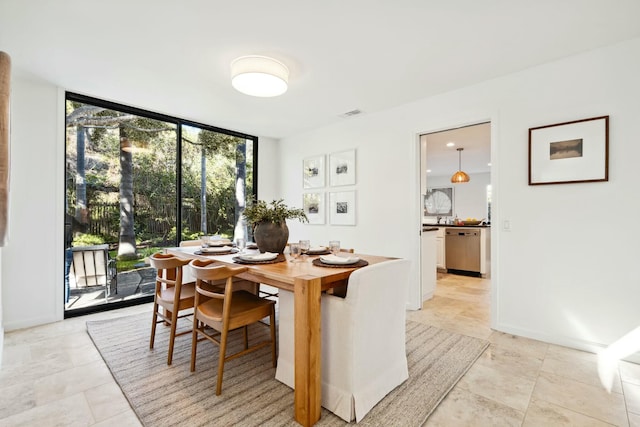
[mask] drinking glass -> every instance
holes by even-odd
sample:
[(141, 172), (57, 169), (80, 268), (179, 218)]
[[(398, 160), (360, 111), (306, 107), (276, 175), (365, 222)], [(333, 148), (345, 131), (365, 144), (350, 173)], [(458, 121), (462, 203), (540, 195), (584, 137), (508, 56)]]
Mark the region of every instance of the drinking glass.
[(332, 254), (337, 256), (339, 254), (340, 250), (340, 241), (334, 240), (333, 240), (329, 242), (329, 247)]
[(293, 262), (296, 262), (301, 253), (300, 249), (300, 245), (297, 243), (292, 243), (289, 245), (290, 253), (290, 254), (293, 259), (292, 263)]
[(308, 240), (300, 240), (299, 242), (301, 253), (301, 254), (306, 255), (308, 250), (310, 249), (310, 241)]
[(211, 237), (207, 235), (203, 235), (200, 237), (201, 243), (201, 247), (206, 248), (209, 246), (210, 238)]
[(237, 238), (236, 241), (236, 246), (239, 251), (239, 253), (243, 253), (245, 252), (246, 244), (246, 239), (244, 238)]

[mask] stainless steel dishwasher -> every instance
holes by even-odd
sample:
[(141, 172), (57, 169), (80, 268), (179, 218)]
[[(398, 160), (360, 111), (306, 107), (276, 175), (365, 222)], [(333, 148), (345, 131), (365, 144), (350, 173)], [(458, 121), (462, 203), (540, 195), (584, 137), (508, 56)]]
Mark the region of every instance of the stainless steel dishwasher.
[(445, 229), (445, 238), (446, 266), (447, 270), (455, 270), (471, 272), (480, 274), (480, 230), (476, 229), (450, 228)]

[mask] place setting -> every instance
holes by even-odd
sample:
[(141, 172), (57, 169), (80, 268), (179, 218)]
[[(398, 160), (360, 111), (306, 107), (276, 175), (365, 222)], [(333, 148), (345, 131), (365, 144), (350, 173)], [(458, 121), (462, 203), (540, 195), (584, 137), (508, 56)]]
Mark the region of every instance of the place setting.
[(240, 252), (243, 249), (235, 248), (231, 240), (214, 236), (203, 235), (200, 239), (201, 241), (201, 245), (200, 249), (196, 250), (193, 254), (200, 255), (223, 255)]
[(232, 258), (234, 262), (241, 264), (266, 264), (277, 263), (281, 262), (286, 261), (284, 254), (280, 254), (271, 252), (266, 252), (264, 253), (254, 253), (248, 254), (244, 253), (236, 256)]
[(325, 251), (316, 258), (311, 261), (314, 266), (333, 268), (353, 268), (362, 267), (368, 265), (368, 262), (352, 254), (346, 253), (346, 252), (341, 255), (340, 246), (340, 242), (336, 240), (329, 242), (329, 247), (324, 247)]

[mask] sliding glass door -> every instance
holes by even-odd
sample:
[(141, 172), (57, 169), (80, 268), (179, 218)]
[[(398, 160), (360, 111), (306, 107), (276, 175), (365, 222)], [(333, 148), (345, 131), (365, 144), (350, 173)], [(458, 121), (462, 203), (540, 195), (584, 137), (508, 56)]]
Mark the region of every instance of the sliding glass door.
[(239, 233), (246, 233), (241, 214), (247, 199), (253, 198), (257, 190), (254, 175), (256, 163), (257, 138), (117, 104), (68, 93), (66, 103), (66, 117), (65, 278), (65, 317), (152, 300), (155, 273), (146, 260), (149, 255), (184, 240), (196, 239), (203, 233), (223, 235), (232, 238)]

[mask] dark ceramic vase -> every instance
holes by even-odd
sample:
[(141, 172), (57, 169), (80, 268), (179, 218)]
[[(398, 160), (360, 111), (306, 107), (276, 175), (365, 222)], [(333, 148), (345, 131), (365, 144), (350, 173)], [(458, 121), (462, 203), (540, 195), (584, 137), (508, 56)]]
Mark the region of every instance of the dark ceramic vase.
[(283, 253), (288, 240), (289, 231), (285, 221), (280, 223), (264, 222), (258, 223), (254, 229), (254, 239), (261, 253), (268, 252), (279, 253)]

